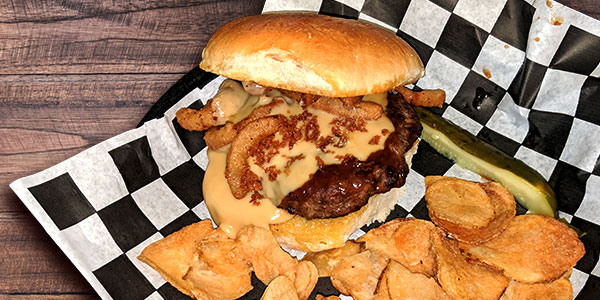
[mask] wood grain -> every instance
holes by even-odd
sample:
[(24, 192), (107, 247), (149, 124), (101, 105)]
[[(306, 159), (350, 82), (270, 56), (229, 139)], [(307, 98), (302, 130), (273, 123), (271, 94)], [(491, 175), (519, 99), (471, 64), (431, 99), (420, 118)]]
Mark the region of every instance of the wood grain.
[[(134, 127), (156, 100), (178, 79), (199, 63), (202, 48), (215, 30), (227, 21), (246, 15), (259, 13), (262, 8), (262, 1), (240, 1), (135, 0), (130, 1), (85, 0), (0, 0), (0, 299), (97, 299), (95, 292), (49, 237), (8, 186), (13, 180), (45, 169), (104, 140)], [(595, 0), (559, 1), (600, 19), (600, 8)]]
[(49, 237), (8, 186), (13, 180), (45, 169), (115, 135), (134, 127), (157, 99), (178, 79), (199, 63), (202, 49), (214, 31), (228, 21), (245, 15), (261, 13), (262, 1), (159, 1), (31, 0), (17, 1), (0, 1), (0, 299), (98, 299), (96, 293)]
[(3, 38), (2, 52), (0, 50), (0, 74), (93, 74), (116, 73), (185, 73), (200, 60), (202, 47), (218, 26), (225, 22), (249, 13), (258, 13), (255, 1), (114, 1), (127, 3), (116, 4), (111, 1), (47, 1), (32, 0), (28, 1), (13, 1), (12, 7), (0, 10), (0, 34)]
[[(87, 282), (78, 272), (69, 260), (60, 251), (56, 251), (56, 246), (30, 213), (0, 213), (0, 238), (3, 242), (0, 246), (2, 264), (10, 267), (11, 272), (0, 272), (0, 278), (1, 294), (19, 294), (23, 296), (27, 294), (42, 294), (50, 292), (56, 294), (63, 294), (86, 293), (92, 295), (93, 291)], [(10, 257), (5, 256), (10, 253)]]

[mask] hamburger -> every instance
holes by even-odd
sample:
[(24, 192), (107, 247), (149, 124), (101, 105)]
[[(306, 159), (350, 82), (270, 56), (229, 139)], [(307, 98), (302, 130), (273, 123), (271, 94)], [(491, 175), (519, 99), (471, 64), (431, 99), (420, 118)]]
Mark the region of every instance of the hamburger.
[(387, 30), (371, 23), (306, 13), (272, 13), (238, 19), (226, 24), (215, 33), (203, 51), (200, 69), (226, 77), (215, 96), (200, 110), (182, 108), (177, 113), (178, 124), (189, 130), (204, 130), (209, 162), (203, 182), (204, 200), (215, 223), (232, 237), (244, 226), (251, 224), (269, 228), (281, 246), (304, 251), (318, 251), (342, 246), (352, 233), (363, 226), (386, 218), (401, 194), (406, 181), (412, 155), (416, 150), (421, 127), (416, 114), (401, 92), (401, 87), (414, 82), (424, 75), (423, 64), (415, 51), (403, 40)]

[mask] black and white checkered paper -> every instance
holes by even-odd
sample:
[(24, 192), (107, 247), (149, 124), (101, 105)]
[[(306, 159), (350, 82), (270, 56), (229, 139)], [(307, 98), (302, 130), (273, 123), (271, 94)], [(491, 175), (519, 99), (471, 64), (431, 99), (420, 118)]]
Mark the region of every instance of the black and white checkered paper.
[[(600, 59), (600, 22), (555, 2), (511, 0), (420, 0), (406, 1), (346, 0), (274, 1), (268, 0), (263, 11), (284, 10), (304, 10), (370, 21), (389, 29), (406, 40), (417, 50), (426, 66), (427, 76), (416, 83), (419, 88), (442, 88), (448, 93), (445, 105), (435, 111), (496, 147), (530, 165), (548, 180), (558, 196), (560, 215), (588, 234), (582, 238), (587, 252), (576, 266), (571, 277), (575, 299), (598, 299), (600, 292)], [(202, 182), (207, 163), (203, 133), (184, 131), (174, 119), (176, 110), (181, 107), (201, 107), (216, 91), (223, 78), (202, 71), (196, 68), (184, 77), (157, 102), (138, 127), (99, 144), (59, 164), (37, 174), (17, 180), (10, 186), (103, 299), (187, 299), (150, 268), (135, 258), (144, 247), (187, 225), (210, 217), (202, 198)], [(424, 201), (424, 175), (440, 174), (478, 180), (478, 176), (459, 167), (441, 156), (426, 143), (421, 143), (408, 178), (406, 191), (388, 219), (411, 216), (429, 219)], [(314, 294), (337, 295), (328, 278), (320, 278)], [(259, 299), (264, 286), (254, 277), (255, 288), (243, 299)], [(379, 224), (372, 224), (355, 233), (355, 238)]]

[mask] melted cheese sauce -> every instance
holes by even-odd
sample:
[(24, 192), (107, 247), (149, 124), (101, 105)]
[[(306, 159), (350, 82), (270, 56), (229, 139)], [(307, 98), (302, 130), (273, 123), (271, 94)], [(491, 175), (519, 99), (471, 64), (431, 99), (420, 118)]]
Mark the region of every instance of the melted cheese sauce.
[(215, 113), (217, 118), (217, 124), (221, 125), (224, 124), (244, 106), (248, 102), (250, 95), (243, 89), (242, 85), (235, 81), (231, 80), (226, 80), (220, 85), (219, 90), (212, 100), (211, 105), (212, 109)]
[(203, 183), (203, 192), (206, 205), (214, 222), (231, 237), (235, 237), (238, 231), (247, 225), (251, 224), (266, 228), (271, 224), (287, 221), (292, 217), (287, 211), (279, 209), (270, 201), (264, 198), (258, 206), (251, 203), (251, 192), (241, 199), (236, 199), (232, 194), (229, 186), (225, 177), (225, 170), (227, 153), (229, 146), (223, 148), (215, 151), (209, 150), (208, 153), (209, 163), (205, 175)]
[[(302, 186), (318, 169), (317, 156), (327, 165), (341, 163), (344, 156), (351, 155), (361, 160), (366, 160), (371, 153), (383, 149), (385, 138), (381, 137), (377, 144), (368, 144), (376, 131), (380, 135), (383, 128), (393, 132), (393, 125), (387, 117), (382, 117), (377, 120), (367, 121), (366, 132), (355, 131), (348, 133), (348, 140), (344, 147), (340, 148), (330, 145), (326, 147), (324, 152), (317, 148), (314, 143), (302, 140), (296, 143), (292, 149), (282, 148), (280, 152), (272, 158), (268, 166), (273, 166), (278, 170), (284, 170), (290, 158), (302, 155), (304, 158), (296, 160), (289, 167), (287, 171), (278, 175), (277, 180), (271, 182), (264, 170), (254, 163), (250, 157), (250, 169), (261, 178), (263, 189), (260, 193), (276, 205), (289, 193)], [(316, 117), (319, 125), (321, 136), (333, 135), (330, 123), (338, 116), (308, 107), (308, 111)], [(291, 110), (292, 114), (297, 110), (303, 111), (299, 104), (294, 103)], [(288, 106), (284, 104), (280, 106)]]
[[(253, 158), (249, 159), (250, 169), (261, 178), (263, 188), (259, 193), (264, 196), (259, 205), (251, 203), (251, 192), (241, 199), (236, 199), (232, 194), (225, 177), (225, 170), (228, 146), (221, 149), (208, 151), (209, 164), (203, 182), (204, 199), (211, 215), (216, 224), (232, 237), (245, 226), (251, 224), (267, 228), (269, 224), (280, 223), (288, 220), (293, 216), (283, 210), (276, 207), (288, 193), (295, 190), (304, 184), (318, 169), (317, 156), (327, 164), (339, 164), (344, 156), (352, 155), (361, 160), (366, 160), (371, 153), (383, 149), (385, 141), (388, 135), (381, 135), (384, 129), (390, 132), (394, 131), (393, 123), (384, 115), (378, 119), (366, 121), (366, 132), (356, 131), (347, 133), (347, 143), (341, 148), (330, 145), (326, 147), (324, 152), (317, 148), (314, 143), (303, 140), (296, 142), (292, 148), (284, 147), (269, 162), (268, 166), (273, 166), (281, 172), (275, 181), (271, 181), (263, 169), (256, 164)], [(282, 96), (279, 91), (273, 90), (264, 96), (251, 96), (246, 93), (239, 93), (239, 89), (236, 87), (227, 92), (222, 93), (228, 97), (237, 97), (234, 105), (228, 106), (222, 103), (220, 107), (227, 107), (228, 121), (239, 122), (249, 115), (256, 107), (270, 103), (277, 98), (282, 97), (287, 101), (278, 105), (272, 109), (272, 115), (281, 114), (287, 116), (297, 115), (303, 112), (302, 107), (296, 102)], [(308, 112), (317, 117), (317, 122), (321, 136), (333, 135), (331, 122), (338, 116), (309, 107)], [(386, 94), (364, 96), (363, 100), (377, 103), (383, 106), (387, 105)], [(222, 85), (233, 86), (228, 81), (235, 83), (243, 90), (242, 86), (238, 83), (227, 79)], [(369, 143), (376, 134), (380, 136), (378, 143)], [(289, 165), (290, 157), (303, 157), (295, 160)], [(236, 112), (232, 113), (233, 106), (237, 108)]]

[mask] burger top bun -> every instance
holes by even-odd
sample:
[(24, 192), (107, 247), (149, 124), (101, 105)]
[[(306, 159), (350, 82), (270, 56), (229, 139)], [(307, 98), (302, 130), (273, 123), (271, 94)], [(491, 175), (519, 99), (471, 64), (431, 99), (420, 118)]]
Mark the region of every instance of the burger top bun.
[(376, 25), (363, 21), (350, 20), (308, 13), (273, 13), (246, 17), (232, 21), (219, 29), (212, 37), (203, 51), (203, 58), (200, 67), (206, 71), (241, 81), (252, 81), (265, 86), (331, 97), (347, 97), (386, 92), (397, 86), (413, 83), (425, 74), (422, 62), (417, 54), (407, 43), (390, 31)]

